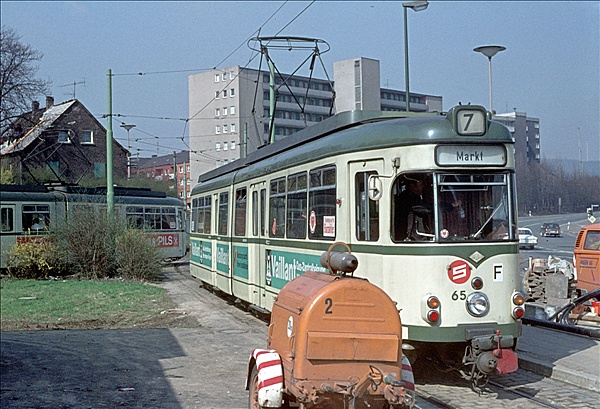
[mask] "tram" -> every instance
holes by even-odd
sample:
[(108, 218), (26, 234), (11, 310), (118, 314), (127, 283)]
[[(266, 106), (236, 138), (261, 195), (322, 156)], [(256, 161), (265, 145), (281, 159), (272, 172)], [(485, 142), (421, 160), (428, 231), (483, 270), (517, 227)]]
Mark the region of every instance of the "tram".
[(493, 372), (504, 373), (516, 370), (516, 344), (520, 331), (520, 318), (525, 314), (520, 290), (514, 162), (514, 142), (507, 127), (491, 120), (491, 114), (479, 105), (458, 105), (445, 114), (366, 111), (343, 112), (235, 161), (200, 176), (192, 192), (191, 250), (190, 273), (213, 288), (238, 298), (254, 310), (269, 313), (283, 285), (307, 271), (324, 271), (318, 257), (334, 241), (344, 241), (362, 262), (354, 274), (382, 288), (396, 302), (402, 318), (403, 351), (412, 361), (426, 356), (458, 370), (476, 384)]
[[(0, 236), (2, 249), (1, 268), (6, 268), (4, 254), (12, 248), (14, 244), (31, 240), (44, 235), (75, 212), (82, 209), (106, 212), (106, 188), (85, 188), (73, 186), (58, 186), (0, 185)], [(130, 188), (114, 187), (114, 207), (115, 215), (130, 226), (144, 230), (165, 259), (180, 259), (186, 254), (185, 207), (180, 199), (166, 197), (165, 193), (143, 188)]]

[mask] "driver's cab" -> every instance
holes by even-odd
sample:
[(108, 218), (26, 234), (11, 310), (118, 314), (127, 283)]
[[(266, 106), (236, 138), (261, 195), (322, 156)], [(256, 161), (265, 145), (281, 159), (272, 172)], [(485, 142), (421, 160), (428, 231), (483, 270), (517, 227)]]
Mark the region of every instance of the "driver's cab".
[(424, 171), (420, 172), (402, 173), (395, 178), (392, 185), (391, 206), (392, 215), (391, 237), (394, 242), (453, 241), (487, 241), (516, 240), (516, 219), (514, 191), (514, 175), (508, 172), (498, 173), (437, 173)]

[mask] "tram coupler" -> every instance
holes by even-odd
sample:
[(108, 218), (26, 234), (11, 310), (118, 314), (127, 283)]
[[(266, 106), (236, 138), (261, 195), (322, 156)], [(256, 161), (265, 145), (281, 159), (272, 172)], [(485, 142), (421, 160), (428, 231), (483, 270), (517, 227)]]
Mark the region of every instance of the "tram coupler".
[(489, 375), (493, 372), (497, 375), (502, 375), (516, 371), (518, 368), (518, 359), (517, 355), (512, 349), (515, 343), (514, 336), (501, 336), (500, 332), (498, 329), (495, 334), (491, 334), (486, 336), (477, 336), (472, 339), (470, 347), (467, 347), (467, 351), (465, 352), (464, 363), (468, 364), (469, 361), (474, 361), (477, 371), (485, 375)]

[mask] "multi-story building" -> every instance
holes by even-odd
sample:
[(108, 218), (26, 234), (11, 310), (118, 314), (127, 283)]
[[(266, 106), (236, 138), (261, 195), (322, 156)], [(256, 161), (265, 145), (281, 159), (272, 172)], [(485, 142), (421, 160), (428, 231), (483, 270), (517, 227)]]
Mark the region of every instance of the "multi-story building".
[(182, 151), (173, 155), (174, 154), (160, 156), (154, 155), (149, 158), (139, 158), (137, 162), (137, 166), (132, 169), (132, 173), (143, 174), (150, 178), (161, 181), (172, 181), (173, 185), (177, 184), (177, 197), (189, 205), (191, 201), (190, 197), (193, 184), (190, 178), (190, 155), (189, 151)]
[[(355, 58), (334, 63), (334, 81), (287, 74), (275, 77), (276, 99), (273, 136), (269, 135), (270, 125), (270, 76), (268, 71), (261, 71), (237, 66), (190, 75), (188, 80), (189, 96), (189, 135), (192, 153), (190, 158), (192, 178), (196, 181), (199, 175), (243, 156), (258, 149), (273, 139), (278, 140), (325, 119), (333, 114), (350, 110), (406, 110), (405, 92), (380, 88), (379, 61), (365, 58)], [(442, 111), (442, 97), (411, 93), (411, 111)]]
[(515, 143), (514, 147), (515, 151), (515, 159), (518, 166), (524, 164), (535, 162), (540, 163), (540, 122), (539, 118), (528, 117), (526, 113), (516, 111), (511, 113), (495, 114), (493, 119), (507, 126), (511, 133)]

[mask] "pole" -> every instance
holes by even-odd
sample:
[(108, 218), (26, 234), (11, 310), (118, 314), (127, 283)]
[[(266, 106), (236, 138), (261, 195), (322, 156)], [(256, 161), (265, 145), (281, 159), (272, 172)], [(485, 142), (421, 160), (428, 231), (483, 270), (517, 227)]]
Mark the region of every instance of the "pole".
[(188, 153), (188, 159), (186, 162), (184, 159), (183, 167), (184, 165), (183, 174), (183, 187), (184, 201), (186, 212), (187, 210), (187, 202), (188, 204), (187, 195), (187, 168), (190, 160), (189, 158), (191, 154), (192, 153)]
[(409, 79), (409, 66), (408, 39), (407, 16), (407, 8), (403, 6), (404, 16), (404, 37), (405, 59), (405, 83), (406, 111), (410, 113), (410, 102)]
[(173, 162), (174, 170), (173, 175), (174, 173), (174, 185), (176, 197), (178, 196), (177, 193), (178, 193), (177, 180), (177, 166), (176, 155), (176, 151), (173, 151)]
[(270, 74), (270, 112), (269, 110), (270, 118), (270, 124), (272, 124), (270, 131), (269, 140), (269, 144), (275, 143), (275, 123), (274, 119), (275, 111), (275, 86), (274, 71), (274, 67), (272, 62), (269, 58), (268, 62)]
[(107, 194), (107, 214), (108, 218), (112, 218), (114, 210), (114, 199), (113, 176), (113, 144), (112, 115), (112, 73), (111, 69), (107, 69), (107, 76), (108, 107), (107, 121), (106, 144), (106, 172)]
[(242, 158), (246, 158), (247, 154), (247, 138), (248, 124), (246, 121), (244, 124), (243, 136), (242, 147)]
[(492, 58), (491, 56), (488, 57), (489, 63), (489, 101), (490, 111), (492, 114), (493, 115), (494, 113), (492, 105)]

